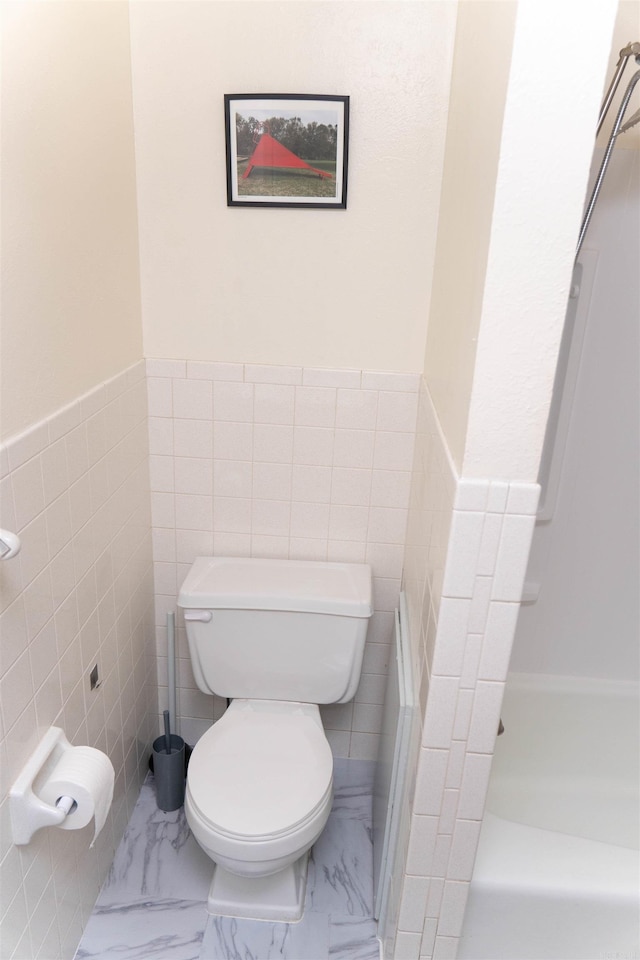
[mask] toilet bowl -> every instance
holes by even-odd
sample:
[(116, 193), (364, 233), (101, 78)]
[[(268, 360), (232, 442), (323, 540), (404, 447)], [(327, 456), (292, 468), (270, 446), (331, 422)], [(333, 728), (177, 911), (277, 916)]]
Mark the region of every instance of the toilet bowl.
[(325, 826), (332, 805), (332, 754), (323, 730), (318, 708), (316, 704), (234, 699), (224, 716), (198, 741), (191, 756), (185, 801), (186, 817), (195, 839), (216, 864), (207, 909), (213, 914), (294, 921), (300, 919), (304, 904), (308, 851)]
[(203, 735), (194, 748), (188, 770), (185, 803), (186, 819), (196, 839), (215, 864), (207, 907), (211, 914), (290, 922), (298, 921), (303, 913), (309, 850), (328, 820), (332, 801), (332, 754), (321, 723), (319, 704), (344, 703), (353, 698), (359, 681), (368, 623), (372, 613), (371, 569), (364, 564), (211, 557), (196, 558), (180, 590), (178, 605), (182, 608), (194, 677), (200, 690), (232, 700), (225, 714)]

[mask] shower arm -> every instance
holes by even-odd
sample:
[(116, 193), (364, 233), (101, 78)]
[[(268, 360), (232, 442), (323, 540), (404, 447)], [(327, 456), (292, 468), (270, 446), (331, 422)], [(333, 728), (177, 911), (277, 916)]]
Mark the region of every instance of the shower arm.
[[(640, 69), (630, 79), (620, 105), (598, 174), (582, 224), (579, 235), (575, 257), (576, 262), (584, 241), (606, 172), (612, 151), (628, 106), (629, 101), (634, 89), (640, 78)], [(640, 53), (636, 58), (636, 62), (640, 63)], [(640, 46), (633, 43), (633, 47)]]
[(612, 101), (614, 97), (628, 61), (630, 57), (636, 57), (640, 56), (640, 42), (626, 44), (628, 45), (620, 50), (619, 57), (614, 75), (603, 101), (600, 111), (596, 134), (596, 138), (599, 134)]

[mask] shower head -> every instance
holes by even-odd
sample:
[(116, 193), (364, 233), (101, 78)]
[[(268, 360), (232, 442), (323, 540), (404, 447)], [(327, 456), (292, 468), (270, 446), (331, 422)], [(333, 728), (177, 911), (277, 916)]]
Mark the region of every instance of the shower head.
[(640, 122), (640, 109), (638, 109), (629, 119), (625, 124), (621, 126), (618, 132), (620, 134), (625, 132)]

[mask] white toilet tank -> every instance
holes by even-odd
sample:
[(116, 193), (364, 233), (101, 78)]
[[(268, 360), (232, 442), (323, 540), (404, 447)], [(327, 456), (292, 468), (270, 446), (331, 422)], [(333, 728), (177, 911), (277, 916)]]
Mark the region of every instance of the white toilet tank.
[(349, 701), (354, 696), (359, 680), (368, 622), (372, 612), (371, 568), (365, 564), (211, 557), (196, 558), (180, 590), (178, 604), (183, 610), (194, 675), (199, 688), (207, 693), (233, 698), (299, 701), (319, 704)]

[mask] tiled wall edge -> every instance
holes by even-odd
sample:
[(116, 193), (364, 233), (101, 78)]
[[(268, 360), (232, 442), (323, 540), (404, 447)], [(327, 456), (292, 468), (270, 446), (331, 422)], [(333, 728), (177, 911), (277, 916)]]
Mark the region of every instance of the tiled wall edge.
[(19, 433), (7, 437), (0, 445), (0, 479), (43, 451), (48, 446), (68, 433), (89, 417), (97, 413), (113, 400), (145, 378), (145, 360), (139, 360), (108, 379), (97, 384), (75, 399)]
[(200, 379), (254, 383), (275, 383), (281, 385), (317, 386), (381, 390), (416, 393), (420, 388), (421, 375), (417, 373), (407, 373), (388, 371), (374, 371), (354, 369), (313, 367), (269, 364), (250, 364), (235, 362), (214, 362), (174, 359), (146, 358), (146, 371), (148, 376), (161, 378)]
[[(407, 555), (411, 567), (404, 588), (415, 595), (410, 598), (412, 639), (424, 668), (420, 693), (423, 710), (422, 736), (417, 758), (417, 775), (411, 810), (407, 812), (408, 850), (404, 870), (394, 872), (395, 930), (384, 931), (385, 956), (404, 960), (432, 960), (437, 957), (455, 956), (479, 837), (502, 698), (540, 492), (536, 483), (458, 477), (426, 386), (422, 382), (412, 485)], [(429, 548), (411, 534), (411, 523), (432, 527)]]
[[(22, 554), (2, 566), (0, 632), (13, 641), (2, 657), (2, 714), (0, 754), (6, 784), (10, 784), (44, 729), (52, 723), (63, 727), (72, 742), (88, 743), (109, 753), (116, 770), (114, 801), (94, 849), (90, 850), (88, 832), (39, 831), (27, 849), (12, 846), (7, 831), (2, 853), (3, 902), (2, 911), (3, 945), (10, 956), (72, 957), (118, 840), (125, 828), (148, 764), (150, 719), (155, 712), (155, 660), (152, 641), (152, 576), (148, 486), (144, 362), (138, 362), (6, 441), (0, 448), (2, 521), (22, 536)], [(92, 695), (86, 694), (86, 668), (96, 655), (101, 662), (103, 682)], [(6, 827), (9, 803), (5, 796), (0, 807), (0, 817)]]

